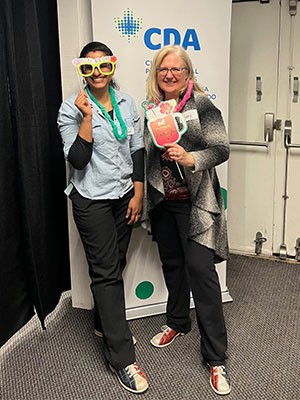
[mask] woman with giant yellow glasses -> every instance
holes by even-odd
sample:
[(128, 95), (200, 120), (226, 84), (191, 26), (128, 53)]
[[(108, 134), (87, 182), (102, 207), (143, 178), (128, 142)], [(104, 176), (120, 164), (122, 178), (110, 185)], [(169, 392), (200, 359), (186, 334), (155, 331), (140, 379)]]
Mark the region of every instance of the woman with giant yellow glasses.
[(143, 159), (144, 143), (140, 125), (140, 121), (134, 101), (129, 95), (119, 92), (113, 78), (117, 59), (106, 45), (98, 42), (91, 42), (82, 49), (80, 57), (72, 61), (78, 72), (85, 80), (86, 86), (79, 94), (75, 94), (63, 102), (59, 111), (58, 124), (63, 142), (65, 156), (70, 165), (69, 185), (66, 191), (72, 202), (74, 219), (84, 247), (88, 264), (95, 309), (95, 333), (103, 338), (104, 354), (111, 369), (116, 375), (124, 388), (134, 393), (144, 392), (148, 387), (147, 380), (136, 362), (134, 347), (134, 341), (125, 318), (125, 306), (122, 273), (126, 264), (126, 255), (133, 224), (139, 220), (142, 206), (143, 186)]

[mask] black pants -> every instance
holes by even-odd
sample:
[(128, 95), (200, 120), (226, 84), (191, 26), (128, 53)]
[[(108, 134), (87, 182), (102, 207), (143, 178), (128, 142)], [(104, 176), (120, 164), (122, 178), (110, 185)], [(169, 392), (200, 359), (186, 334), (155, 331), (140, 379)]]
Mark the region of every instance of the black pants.
[(126, 255), (133, 226), (127, 224), (128, 220), (125, 216), (129, 202), (133, 195), (133, 189), (122, 198), (115, 200), (92, 200), (82, 197), (74, 188), (69, 196), (72, 201), (74, 219), (84, 247), (88, 264), (95, 307), (95, 312), (103, 333), (105, 359), (117, 370), (135, 362), (135, 353), (132, 341), (132, 336), (126, 319), (125, 310), (124, 290), (122, 273), (126, 263)]
[(166, 311), (167, 325), (179, 332), (188, 333), (191, 324), (189, 315), (190, 295), (191, 288), (195, 305), (198, 325), (201, 337), (201, 353), (206, 361), (213, 365), (221, 365), (225, 363), (227, 344), (227, 337), (222, 305), (220, 285), (214, 264), (214, 251), (193, 241), (188, 238), (190, 207), (190, 202), (172, 201), (164, 201), (154, 208), (150, 214), (153, 238), (157, 242), (162, 263), (163, 272), (168, 292), (167, 313)]

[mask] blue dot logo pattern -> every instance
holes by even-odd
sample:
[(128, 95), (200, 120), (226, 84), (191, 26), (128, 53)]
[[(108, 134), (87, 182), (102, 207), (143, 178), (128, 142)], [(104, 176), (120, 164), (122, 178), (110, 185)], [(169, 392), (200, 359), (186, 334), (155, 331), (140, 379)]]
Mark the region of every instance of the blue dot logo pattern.
[(133, 12), (128, 9), (124, 12), (123, 20), (119, 17), (114, 18), (115, 23), (116, 25), (116, 29), (118, 29), (121, 34), (122, 37), (127, 37), (127, 40), (129, 43), (132, 37), (137, 37), (137, 33), (143, 28), (141, 26), (142, 22), (142, 18), (134, 18), (133, 16)]

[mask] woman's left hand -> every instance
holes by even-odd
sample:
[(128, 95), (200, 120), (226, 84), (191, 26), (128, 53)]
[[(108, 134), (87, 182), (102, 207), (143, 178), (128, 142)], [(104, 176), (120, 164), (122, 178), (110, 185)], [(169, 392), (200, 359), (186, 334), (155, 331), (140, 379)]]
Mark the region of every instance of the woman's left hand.
[(188, 167), (193, 167), (195, 166), (195, 162), (194, 158), (190, 153), (186, 152), (184, 148), (176, 143), (172, 143), (168, 144), (164, 144), (165, 147), (170, 158), (171, 159), (179, 163), (180, 165)]
[(126, 216), (126, 218), (130, 218), (130, 220), (128, 222), (129, 225), (133, 225), (135, 223), (139, 220), (141, 216), (142, 204), (142, 197), (138, 196), (133, 196), (129, 202), (127, 211)]

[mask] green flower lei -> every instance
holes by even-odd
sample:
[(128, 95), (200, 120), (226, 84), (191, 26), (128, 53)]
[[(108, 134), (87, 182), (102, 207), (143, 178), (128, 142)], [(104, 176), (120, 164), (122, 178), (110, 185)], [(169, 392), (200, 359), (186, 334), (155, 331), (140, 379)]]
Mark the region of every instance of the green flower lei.
[(127, 127), (125, 123), (122, 118), (119, 108), (119, 107), (116, 101), (114, 91), (111, 86), (109, 86), (109, 90), (111, 99), (111, 102), (116, 114), (116, 116), (121, 126), (122, 131), (122, 135), (119, 134), (118, 129), (116, 125), (110, 116), (105, 109), (97, 100), (92, 94), (90, 91), (89, 87), (87, 85), (86, 89), (89, 96), (92, 100), (101, 110), (104, 115), (108, 120), (113, 128), (113, 132), (116, 138), (119, 140), (126, 138), (127, 134)]

